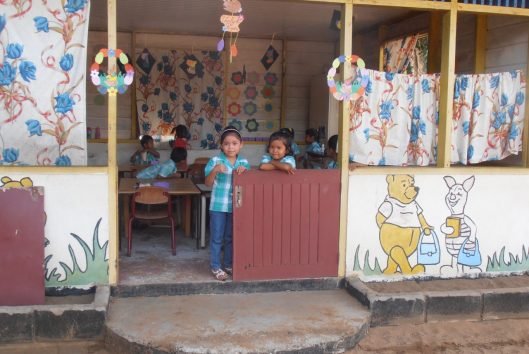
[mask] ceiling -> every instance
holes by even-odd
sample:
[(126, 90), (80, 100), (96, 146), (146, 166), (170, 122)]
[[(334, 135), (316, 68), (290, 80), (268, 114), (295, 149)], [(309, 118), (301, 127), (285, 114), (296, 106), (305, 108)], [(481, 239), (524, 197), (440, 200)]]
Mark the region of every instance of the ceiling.
[[(118, 0), (117, 17), (117, 31), (182, 34), (207, 35), (219, 36), (221, 32), (221, 25), (219, 18), (224, 12), (221, 0)], [(277, 38), (286, 38), (294, 40), (311, 40), (334, 41), (339, 40), (339, 32), (331, 29), (330, 24), (334, 10), (339, 10), (341, 6), (332, 4), (305, 3), (297, 1), (259, 0), (241, 0), (245, 21), (240, 25), (241, 31), (240, 36), (254, 38), (269, 38), (275, 33)], [(408, 12), (395, 8), (367, 7), (354, 7), (354, 31), (361, 31), (403, 16)], [(107, 0), (91, 0), (90, 30), (106, 30), (107, 24)]]

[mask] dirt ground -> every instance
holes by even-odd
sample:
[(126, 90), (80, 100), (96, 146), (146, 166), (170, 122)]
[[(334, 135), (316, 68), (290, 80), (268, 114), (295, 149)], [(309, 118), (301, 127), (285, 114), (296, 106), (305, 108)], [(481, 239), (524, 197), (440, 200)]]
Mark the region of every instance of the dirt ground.
[(441, 353), (452, 354), (459, 353), (472, 354), (479, 353), (524, 354), (529, 353), (529, 319), (520, 319), (518, 320), (503, 320), (472, 322), (463, 321), (428, 323), (417, 325), (405, 325), (371, 328), (368, 333), (353, 350), (346, 352), (350, 354), (372, 353), (383, 354), (398, 354)]

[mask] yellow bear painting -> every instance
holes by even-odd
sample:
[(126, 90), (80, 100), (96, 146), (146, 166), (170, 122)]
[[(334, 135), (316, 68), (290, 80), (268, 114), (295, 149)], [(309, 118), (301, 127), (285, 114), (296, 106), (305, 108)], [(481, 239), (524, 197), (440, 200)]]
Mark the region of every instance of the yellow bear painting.
[(6, 189), (13, 188), (18, 188), (31, 187), (33, 186), (33, 182), (29, 177), (25, 177), (23, 178), (19, 181), (13, 180), (9, 177), (5, 176), (0, 179), (1, 185), (0, 183), (0, 188)]
[(422, 209), (416, 201), (419, 190), (414, 184), (414, 178), (410, 175), (388, 175), (386, 178), (388, 189), (388, 194), (378, 210), (376, 217), (376, 221), (380, 231), (379, 233), (380, 243), (384, 251), (388, 255), (387, 266), (383, 272), (388, 275), (397, 273), (406, 274), (415, 274), (424, 272), (424, 265), (420, 264), (413, 266), (410, 263), (409, 258), (417, 249), (422, 229), (427, 236), (433, 228), (429, 226), (424, 217)]

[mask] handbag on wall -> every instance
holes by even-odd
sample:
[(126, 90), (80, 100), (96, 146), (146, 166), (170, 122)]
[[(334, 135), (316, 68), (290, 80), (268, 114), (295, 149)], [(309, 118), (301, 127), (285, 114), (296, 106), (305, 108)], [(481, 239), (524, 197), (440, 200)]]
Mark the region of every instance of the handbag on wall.
[(439, 241), (437, 236), (433, 228), (428, 236), (422, 230), (420, 237), (418, 246), (418, 250), (417, 263), (425, 265), (434, 265), (440, 263), (440, 252)]
[(469, 239), (467, 238), (462, 244), (458, 254), (457, 261), (460, 265), (475, 267), (481, 265), (482, 260), (479, 248), (479, 243), (477, 239), (475, 241), (475, 246), (471, 248), (467, 248), (467, 243)]

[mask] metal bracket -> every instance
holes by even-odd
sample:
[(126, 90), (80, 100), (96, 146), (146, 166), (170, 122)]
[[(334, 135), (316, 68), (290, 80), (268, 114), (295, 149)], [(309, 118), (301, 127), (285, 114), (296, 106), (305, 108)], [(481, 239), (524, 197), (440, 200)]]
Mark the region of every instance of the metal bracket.
[(238, 208), (242, 207), (242, 186), (237, 185), (236, 187), (235, 185), (235, 207)]

